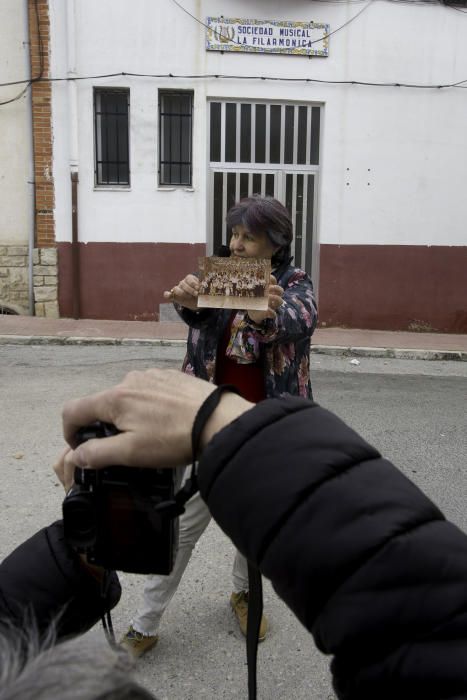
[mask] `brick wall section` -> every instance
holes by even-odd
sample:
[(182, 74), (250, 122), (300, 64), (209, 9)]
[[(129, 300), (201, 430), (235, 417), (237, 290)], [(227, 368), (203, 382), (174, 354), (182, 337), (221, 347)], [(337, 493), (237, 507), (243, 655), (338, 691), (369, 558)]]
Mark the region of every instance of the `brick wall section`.
[[(52, 174), (52, 124), (51, 83), (40, 81), (32, 84), (32, 114), (36, 205), (35, 218), (35, 234), (37, 247), (53, 247), (55, 243), (54, 211), (54, 186)], [(29, 25), (31, 72), (32, 78), (40, 75), (42, 66), (42, 77), (46, 79), (49, 75), (49, 49), (50, 33), (48, 0), (29, 0)], [(40, 40), (37, 29), (37, 13), (39, 18)]]
[[(53, 157), (52, 110), (52, 87), (50, 82), (42, 80), (32, 84), (32, 115), (35, 187), (35, 246), (33, 261), (33, 281), (35, 308), (35, 314), (39, 316), (58, 317), (58, 288), (57, 253), (55, 244)], [(28, 0), (31, 71), (32, 78), (39, 76), (42, 68), (42, 78), (49, 77), (50, 26), (48, 0)], [(37, 29), (37, 19), (39, 21), (40, 41)]]

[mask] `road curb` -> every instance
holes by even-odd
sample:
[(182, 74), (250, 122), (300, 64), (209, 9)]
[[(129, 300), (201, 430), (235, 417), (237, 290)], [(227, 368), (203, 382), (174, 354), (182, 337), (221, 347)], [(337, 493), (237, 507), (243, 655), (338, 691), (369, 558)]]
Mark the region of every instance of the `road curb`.
[(364, 357), (398, 359), (408, 359), (434, 361), (467, 361), (467, 351), (459, 351), (395, 348), (369, 347), (322, 346), (320, 345), (313, 345), (311, 349), (311, 354), (321, 354), (350, 357)]
[(67, 346), (73, 345), (84, 346), (100, 346), (104, 345), (121, 346), (157, 346), (172, 347), (186, 346), (186, 340), (169, 339), (149, 339), (97, 337), (67, 336), (26, 336), (4, 335), (0, 337), (0, 345), (44, 345)]
[[(121, 338), (66, 336), (34, 336), (0, 335), (0, 345), (25, 345), (85, 346), (137, 346), (160, 347), (181, 347), (186, 345), (186, 340), (152, 338)], [(349, 357), (364, 357), (398, 359), (408, 359), (434, 361), (467, 361), (467, 351), (456, 351), (398, 348), (313, 345), (311, 349), (311, 354), (319, 354)]]

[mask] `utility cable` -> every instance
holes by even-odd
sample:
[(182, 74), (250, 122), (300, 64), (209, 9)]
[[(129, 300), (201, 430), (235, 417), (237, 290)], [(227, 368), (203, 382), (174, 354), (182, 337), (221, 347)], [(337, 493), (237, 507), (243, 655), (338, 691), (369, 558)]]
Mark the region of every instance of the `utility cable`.
[(26, 83), (24, 89), (14, 97), (5, 101), (0, 102), (0, 106), (10, 104), (20, 99), (27, 91), (30, 86), (35, 82), (41, 81), (44, 69), (43, 50), (43, 45), (42, 36), (40, 30), (39, 16), (37, 0), (34, 0), (34, 4), (36, 21), (36, 26), (38, 38), (39, 54), (39, 59), (40, 63), (39, 70), (39, 75), (25, 81), (18, 81), (2, 84), (0, 86), (3, 87)]
[[(378, 82), (354, 80), (330, 80), (301, 77), (297, 78), (277, 76), (255, 75), (201, 74), (196, 75), (156, 74), (136, 73), (123, 71), (112, 73), (81, 76), (69, 76), (61, 78), (55, 77), (43, 78), (42, 38), (40, 33), (37, 6), (37, 0), (35, 0), (35, 5), (41, 60), (40, 73), (37, 77), (26, 80), (13, 81), (0, 84), (0, 88), (15, 85), (25, 85), (24, 89), (15, 97), (0, 104), (5, 105), (21, 98), (31, 84), (35, 82), (60, 82), (94, 80), (121, 77), (126, 77), (158, 79), (189, 80), (208, 80), (212, 79), (284, 82), (293, 82), (338, 85), (411, 88), (420, 89), (432, 89), (467, 88), (467, 78), (453, 83), (427, 84), (396, 82)], [(328, 36), (339, 31), (359, 16), (374, 0), (370, 0), (360, 12), (355, 15), (343, 25), (327, 35)], [(208, 26), (186, 10), (175, 0), (171, 0), (180, 8), (204, 27)], [(425, 4), (441, 4), (426, 0), (410, 0), (410, 3)], [(394, 3), (409, 2), (409, 0), (385, 0)], [(445, 6), (456, 9), (463, 14), (467, 13), (452, 6), (441, 3)], [(330, 2), (333, 0), (318, 0), (322, 2)]]
[[(364, 8), (363, 8), (345, 23), (334, 30), (313, 41), (309, 42), (311, 44), (319, 43), (347, 26), (356, 19), (371, 5), (374, 0), (369, 0)], [(199, 24), (209, 30), (212, 28), (207, 24), (191, 13), (178, 2), (178, 0), (171, 0), (175, 5), (193, 19)], [(233, 41), (230, 37), (224, 37), (227, 42), (233, 44), (234, 46), (238, 46), (237, 42)]]
[(31, 81), (29, 80), (23, 90), (14, 97), (8, 100), (1, 102), (0, 101), (0, 106), (2, 106), (7, 105), (16, 101), (20, 99), (26, 93), (29, 88), (31, 84)]
[(366, 11), (369, 7), (375, 0), (368, 0), (367, 4), (358, 12), (346, 22), (342, 25), (320, 38), (309, 43), (312, 44), (317, 43), (326, 39), (335, 34), (349, 25), (355, 20), (360, 17), (362, 13)]
[(467, 78), (452, 83), (424, 84), (397, 82), (383, 82), (352, 80), (332, 80), (304, 77), (291, 77), (260, 75), (216, 74), (175, 74), (171, 73), (161, 74), (150, 74), (121, 71), (113, 73), (57, 78), (43, 78), (38, 82), (63, 82), (93, 80), (108, 78), (125, 77), (165, 80), (169, 79), (178, 80), (210, 80), (215, 79), (281, 82), (296, 83), (310, 83), (336, 85), (356, 85), (363, 86), (426, 89), (466, 88)]

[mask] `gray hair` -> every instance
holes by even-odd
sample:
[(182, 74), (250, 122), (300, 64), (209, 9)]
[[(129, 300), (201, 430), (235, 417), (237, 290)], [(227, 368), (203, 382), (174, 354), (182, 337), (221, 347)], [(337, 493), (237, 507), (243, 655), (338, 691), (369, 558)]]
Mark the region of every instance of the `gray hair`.
[(99, 640), (88, 637), (79, 637), (54, 645), (55, 634), (52, 628), (40, 642), (38, 632), (27, 633), (10, 627), (0, 630), (0, 700), (86, 700), (156, 700), (154, 696), (131, 679), (131, 671), (134, 664), (126, 651), (113, 648), (104, 640)]

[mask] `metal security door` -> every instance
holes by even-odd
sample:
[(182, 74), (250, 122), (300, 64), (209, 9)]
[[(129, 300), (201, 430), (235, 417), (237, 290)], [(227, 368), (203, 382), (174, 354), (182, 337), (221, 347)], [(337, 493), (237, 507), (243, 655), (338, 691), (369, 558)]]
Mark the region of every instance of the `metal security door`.
[(216, 100), (208, 102), (209, 154), (208, 201), (208, 250), (213, 253), (226, 241), (225, 218), (228, 210), (236, 200), (255, 193), (277, 197), (288, 209), (294, 222), (294, 238), (293, 251), (295, 263), (311, 274), (317, 283), (317, 257), (314, 253), (317, 246), (316, 218), (319, 166), (320, 106), (298, 104)]
[(308, 272), (317, 284), (317, 256), (313, 255), (316, 245), (316, 220), (315, 213), (317, 205), (317, 174), (297, 171), (295, 172), (281, 172), (281, 194), (279, 198), (285, 205), (291, 215), (294, 228), (294, 236), (292, 248), (292, 254), (294, 258), (294, 264)]

